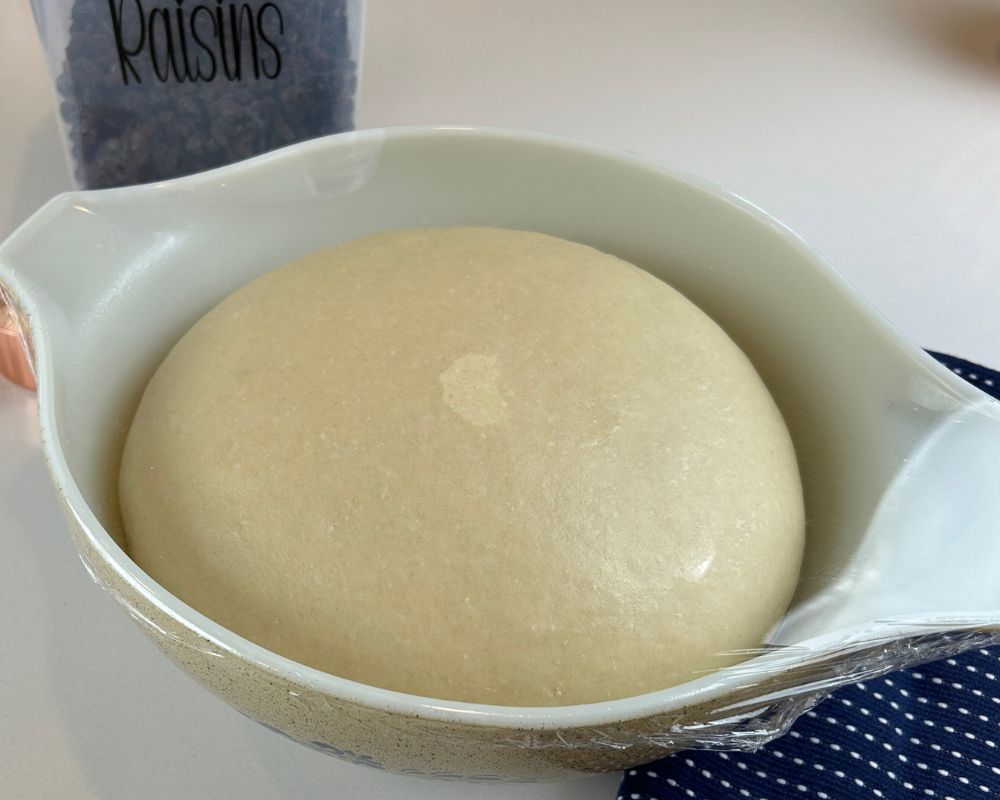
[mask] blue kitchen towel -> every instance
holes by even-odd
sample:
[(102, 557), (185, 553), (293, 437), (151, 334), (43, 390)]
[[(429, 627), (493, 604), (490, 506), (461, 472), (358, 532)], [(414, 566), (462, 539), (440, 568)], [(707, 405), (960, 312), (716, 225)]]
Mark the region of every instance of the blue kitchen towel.
[[(798, 719), (788, 734), (754, 752), (685, 751), (626, 772), (618, 793), (619, 800), (779, 800), (790, 797), (811, 800), (926, 798), (954, 800), (1000, 796), (1000, 647), (980, 649), (842, 688)], [(956, 373), (1000, 401), (1000, 373), (949, 355), (930, 353)]]

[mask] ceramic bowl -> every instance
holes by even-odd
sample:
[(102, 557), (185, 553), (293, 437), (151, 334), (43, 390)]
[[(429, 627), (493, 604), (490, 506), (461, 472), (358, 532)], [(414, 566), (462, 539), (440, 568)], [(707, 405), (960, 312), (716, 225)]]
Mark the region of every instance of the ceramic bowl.
[[(1000, 417), (996, 405), (906, 341), (801, 240), (753, 206), (704, 182), (635, 156), (552, 136), (452, 127), (360, 131), (309, 142), (222, 169), (157, 185), (59, 195), (0, 246), (0, 281), (27, 322), (34, 341), (44, 453), (85, 564), (171, 660), (239, 711), (293, 739), (354, 761), (401, 772), (485, 779), (543, 779), (622, 768), (684, 746), (751, 746), (775, 735), (830, 687), (993, 635), (1000, 622)], [(115, 488), (121, 445), (142, 388), (168, 349), (192, 323), (230, 292), (283, 261), (343, 240), (389, 228), (431, 225), (485, 225), (529, 229), (583, 242), (636, 263), (680, 289), (718, 321), (754, 361), (787, 419), (799, 456), (807, 502), (808, 540), (801, 584), (789, 615), (772, 633), (770, 647), (741, 664), (662, 691), (606, 703), (552, 708), (497, 707), (411, 696), (339, 678), (290, 661), (225, 630), (158, 586), (124, 551)]]

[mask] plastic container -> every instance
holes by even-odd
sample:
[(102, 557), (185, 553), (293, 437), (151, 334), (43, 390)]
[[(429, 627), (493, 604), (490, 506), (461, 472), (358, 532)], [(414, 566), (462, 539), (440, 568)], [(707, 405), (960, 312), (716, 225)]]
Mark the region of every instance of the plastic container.
[(0, 376), (31, 390), (36, 388), (31, 356), (31, 346), (27, 335), (27, 331), (13, 305), (9, 302), (4, 289), (0, 285)]
[(83, 188), (100, 188), (159, 181), (216, 167), (300, 141), (353, 128), (363, 7), (361, 0), (30, 0), (55, 88), (66, 148), (76, 183)]

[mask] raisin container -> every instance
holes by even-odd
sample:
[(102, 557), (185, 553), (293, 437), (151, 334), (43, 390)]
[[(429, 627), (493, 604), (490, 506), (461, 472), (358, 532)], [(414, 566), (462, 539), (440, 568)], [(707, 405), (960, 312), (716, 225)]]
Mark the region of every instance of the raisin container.
[(364, 0), (30, 0), (55, 86), (64, 139), (76, 182), (81, 188), (100, 188), (159, 181), (216, 167), (303, 140), (353, 128)]

